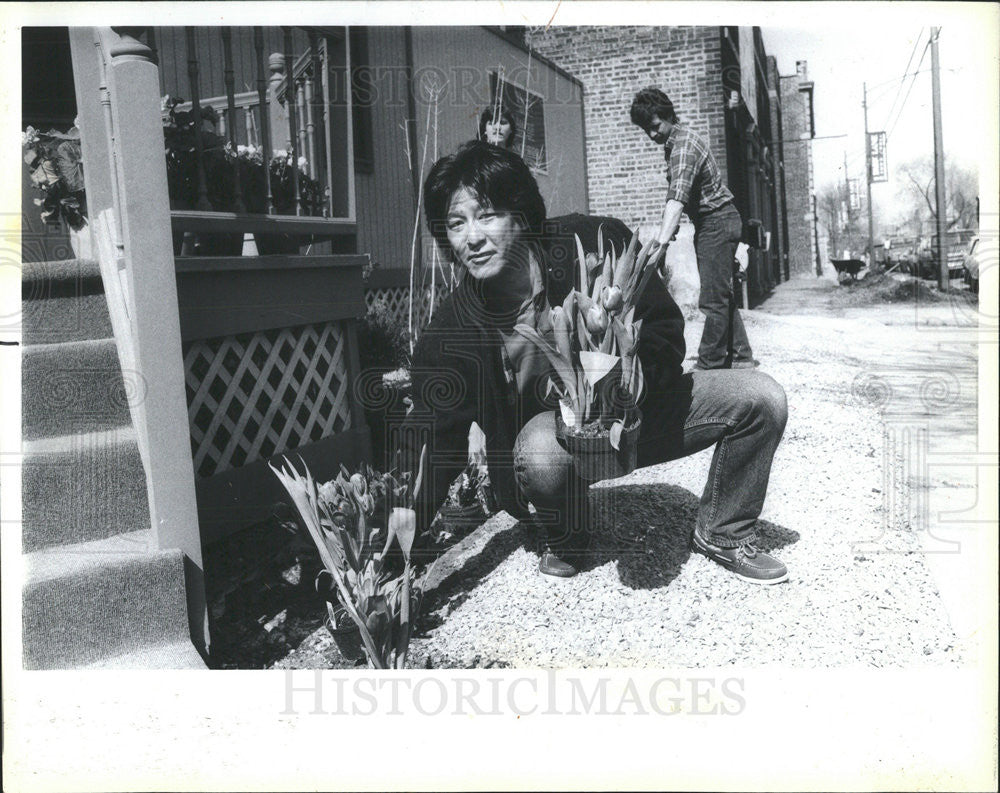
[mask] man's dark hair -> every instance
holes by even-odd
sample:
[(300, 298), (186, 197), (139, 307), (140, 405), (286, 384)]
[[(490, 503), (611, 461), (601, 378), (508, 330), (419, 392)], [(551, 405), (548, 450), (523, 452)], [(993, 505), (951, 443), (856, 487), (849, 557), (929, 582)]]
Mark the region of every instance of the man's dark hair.
[(677, 123), (678, 119), (671, 101), (664, 92), (654, 87), (648, 87), (637, 92), (633, 100), (630, 111), (631, 122), (645, 129), (651, 124), (654, 115), (665, 121)]
[[(494, 108), (487, 108), (482, 113), (480, 117), (478, 133), (478, 140), (482, 141), (486, 140), (485, 133), (486, 125), (493, 122), (494, 116)], [(500, 108), (499, 120), (507, 122), (510, 126), (511, 130), (509, 140), (513, 140), (517, 133), (517, 126), (511, 113), (506, 108)]]
[(429, 230), (443, 251), (450, 251), (447, 235), (447, 215), (452, 196), (462, 188), (467, 188), (474, 193), (482, 206), (513, 213), (523, 224), (529, 235), (537, 237), (546, 218), (546, 209), (536, 181), (529, 168), (519, 156), (508, 150), (480, 141), (470, 141), (459, 148), (455, 153), (439, 159), (431, 169), (424, 183), (425, 215)]

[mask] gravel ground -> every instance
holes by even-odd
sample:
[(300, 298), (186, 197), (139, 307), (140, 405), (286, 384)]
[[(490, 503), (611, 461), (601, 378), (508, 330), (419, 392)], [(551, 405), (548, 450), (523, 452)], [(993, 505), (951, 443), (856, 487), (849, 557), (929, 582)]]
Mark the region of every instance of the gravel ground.
[[(891, 498), (884, 493), (884, 423), (877, 395), (858, 386), (857, 376), (882, 366), (886, 349), (906, 349), (919, 360), (923, 343), (905, 306), (865, 306), (865, 299), (818, 278), (784, 283), (762, 308), (743, 315), (761, 367), (783, 385), (789, 397), (789, 423), (776, 456), (760, 528), (761, 544), (788, 564), (790, 581), (770, 588), (747, 584), (688, 548), (699, 496), (706, 478), (712, 450), (675, 462), (650, 467), (590, 488), (600, 521), (585, 568), (574, 579), (553, 579), (537, 573), (537, 558), (521, 525), (503, 513), (494, 516), (445, 554), (433, 568), (410, 660), (415, 667), (681, 667), (782, 665), (809, 668), (850, 666), (899, 667), (947, 666), (962, 663), (964, 648), (952, 629), (908, 510), (910, 482), (904, 477), (890, 478)], [(265, 659), (269, 667), (298, 668), (348, 665), (323, 627), (296, 637), (283, 657)], [(927, 324), (947, 325), (962, 321), (940, 307), (924, 315)], [(696, 349), (702, 322), (692, 311), (686, 333), (689, 351)]]

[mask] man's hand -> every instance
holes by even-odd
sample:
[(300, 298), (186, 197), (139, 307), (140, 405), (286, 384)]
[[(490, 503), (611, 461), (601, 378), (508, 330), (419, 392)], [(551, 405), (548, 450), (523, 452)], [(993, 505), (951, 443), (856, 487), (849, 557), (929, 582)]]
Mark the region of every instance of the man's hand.
[(742, 273), (747, 270), (749, 262), (749, 258), (748, 254), (749, 248), (747, 244), (740, 242), (737, 247), (735, 254), (735, 259), (738, 265), (739, 272)]
[(661, 272), (665, 265), (666, 256), (670, 243), (676, 240), (677, 236), (677, 230), (675, 229), (668, 239), (657, 239), (654, 247), (651, 252), (650, 259)]

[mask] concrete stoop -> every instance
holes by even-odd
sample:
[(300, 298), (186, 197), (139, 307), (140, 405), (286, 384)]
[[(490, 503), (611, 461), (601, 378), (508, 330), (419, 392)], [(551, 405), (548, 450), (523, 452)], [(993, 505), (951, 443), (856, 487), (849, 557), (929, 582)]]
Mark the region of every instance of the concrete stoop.
[(205, 669), (205, 664), (191, 642), (187, 617), (184, 559), (180, 550), (157, 550), (150, 524), (145, 475), (129, 410), (130, 401), (143, 399), (141, 379), (122, 375), (97, 263), (70, 260), (22, 265), (22, 449), (23, 559), (26, 572), (22, 590), (23, 662), (26, 669), (113, 668)]

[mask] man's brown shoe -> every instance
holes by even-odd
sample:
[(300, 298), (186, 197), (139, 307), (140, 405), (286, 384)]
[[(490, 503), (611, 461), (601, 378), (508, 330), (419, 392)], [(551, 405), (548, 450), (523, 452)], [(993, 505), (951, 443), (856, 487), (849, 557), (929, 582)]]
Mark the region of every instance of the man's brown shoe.
[(578, 571), (576, 567), (571, 563), (561, 558), (550, 549), (546, 548), (541, 552), (539, 566), (539, 571), (543, 574), (557, 577), (566, 578), (572, 577), (576, 575)]
[(714, 545), (703, 538), (698, 530), (694, 530), (691, 549), (706, 556), (734, 573), (740, 578), (751, 583), (770, 585), (784, 582), (789, 578), (786, 566), (775, 558), (757, 549), (752, 541), (746, 541), (734, 548), (726, 548)]

